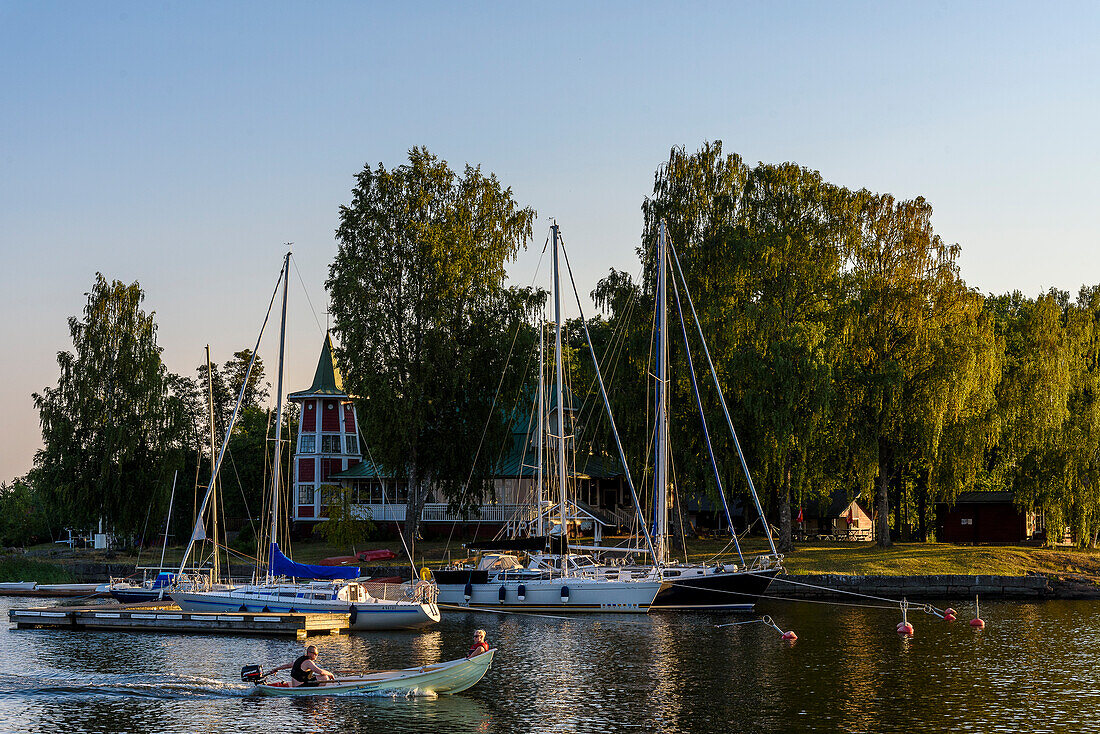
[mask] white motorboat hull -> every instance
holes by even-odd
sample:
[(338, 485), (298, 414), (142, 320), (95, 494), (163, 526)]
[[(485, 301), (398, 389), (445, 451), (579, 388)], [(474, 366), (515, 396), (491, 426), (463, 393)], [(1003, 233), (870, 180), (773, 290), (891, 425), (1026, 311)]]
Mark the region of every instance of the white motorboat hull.
[(221, 612), (232, 611), (290, 613), (337, 613), (351, 615), (350, 628), (357, 631), (407, 629), (417, 629), (439, 621), (440, 613), (436, 604), (399, 601), (369, 600), (352, 603), (339, 600), (317, 600), (297, 598), (282, 599), (262, 596), (249, 592), (248, 586), (229, 591), (171, 591), (170, 596), (184, 611), (197, 612)]
[[(563, 579), (505, 580), (466, 584), (438, 584), (439, 604), (459, 607), (517, 611), (571, 613), (646, 613), (662, 586), (662, 581), (606, 581), (594, 579), (568, 577)], [(568, 589), (568, 595), (563, 594), (563, 589)]]
[(355, 695), (428, 696), (459, 693), (471, 687), (481, 680), (491, 665), (495, 652), (495, 648), (472, 658), (456, 660), (409, 669), (345, 674), (333, 682), (324, 685), (291, 687), (287, 682), (256, 685), (256, 693), (263, 695), (280, 696)]

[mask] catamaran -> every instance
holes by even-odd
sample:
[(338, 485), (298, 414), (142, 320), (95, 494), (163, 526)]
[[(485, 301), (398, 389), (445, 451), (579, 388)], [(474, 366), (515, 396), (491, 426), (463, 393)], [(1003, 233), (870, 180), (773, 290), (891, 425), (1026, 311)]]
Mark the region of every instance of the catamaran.
[[(281, 447), (285, 329), (290, 256), (288, 251), (279, 277), (282, 288), (282, 314), (277, 379), (276, 426), (270, 537), (267, 549), (265, 574), (261, 581), (232, 588), (174, 588), (169, 595), (184, 611), (315, 612), (348, 614), (352, 630), (414, 629), (438, 622), (440, 618), (435, 586), (426, 582), (404, 585), (359, 583), (360, 568), (351, 566), (325, 566), (296, 563), (283, 554), (278, 545)], [(259, 344), (258, 340), (221, 449), (214, 470), (216, 476), (238, 413)], [(199, 511), (195, 530), (184, 554), (180, 569), (182, 573), (195, 542), (203, 536), (202, 519), (212, 494), (209, 487)], [(309, 579), (309, 583), (297, 583), (296, 579)], [(268, 313), (278, 292), (277, 285)]]

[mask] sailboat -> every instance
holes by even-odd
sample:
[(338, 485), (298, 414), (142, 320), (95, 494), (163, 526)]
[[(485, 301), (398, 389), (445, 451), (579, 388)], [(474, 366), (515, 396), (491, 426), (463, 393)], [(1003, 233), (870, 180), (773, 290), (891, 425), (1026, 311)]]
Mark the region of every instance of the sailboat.
[[(358, 567), (309, 565), (294, 562), (281, 552), (277, 541), (279, 508), (285, 331), (290, 255), (288, 251), (280, 275), (282, 290), (282, 311), (277, 384), (276, 429), (270, 535), (264, 579), (256, 583), (225, 589), (175, 589), (170, 596), (184, 611), (230, 611), (295, 613), (300, 612), (342, 613), (349, 615), (351, 630), (414, 629), (438, 622), (440, 618), (433, 585), (424, 581), (408, 587), (396, 586), (396, 598), (388, 598), (391, 594), (378, 591), (391, 589), (391, 585), (365, 584), (357, 581), (361, 571)], [(209, 488), (199, 513), (199, 519), (181, 564), (181, 573), (195, 542), (202, 534), (202, 518), (210, 498)], [(216, 477), (229, 437), (228, 430), (213, 471)], [(245, 391), (243, 387), (230, 422), (231, 431)], [(252, 366), (251, 361), (243, 381), (246, 386)], [(310, 579), (309, 583), (297, 583), (294, 579)]]
[[(674, 293), (682, 326), (686, 356), (714, 476), (740, 563), (717, 563), (712, 565), (671, 562), (668, 548), (669, 490), (668, 466), (669, 444), (669, 392), (668, 283), (667, 268), (674, 261), (683, 286), (685, 297), (697, 327), (699, 323), (674, 249), (670, 258), (665, 225), (662, 220), (658, 235), (657, 330), (656, 421), (655, 442), (653, 564), (616, 567), (661, 578), (667, 582), (654, 600), (652, 608), (662, 610), (751, 610), (759, 597), (763, 595), (776, 575), (782, 571), (782, 557), (778, 554), (767, 521), (762, 522), (771, 552), (746, 561), (740, 550), (724, 493), (703, 411), (687, 339), (687, 330), (680, 298), (680, 289), (674, 280)], [(763, 510), (734, 428), (700, 326), (698, 333), (719, 398), (751, 495), (760, 518), (764, 519)]]
[[(557, 541), (558, 550), (551, 563), (535, 568), (524, 566), (514, 554), (504, 552), (483, 554), (477, 567), (441, 569), (434, 572), (441, 603), (462, 607), (507, 610), (570, 612), (646, 613), (664, 584), (661, 578), (650, 575), (640, 578), (629, 570), (601, 568), (588, 557), (570, 553), (568, 542), (568, 505), (565, 450), (559, 254), (560, 242), (558, 225), (551, 226), (553, 242), (553, 283), (555, 318), (555, 370), (557, 477), (559, 492), (560, 531)], [(600, 377), (601, 392), (610, 419), (610, 406)], [(541, 439), (540, 435), (539, 486), (539, 502), (541, 506)], [(536, 538), (534, 547), (544, 547), (546, 538)], [(540, 365), (540, 430), (541, 434), (541, 369)]]

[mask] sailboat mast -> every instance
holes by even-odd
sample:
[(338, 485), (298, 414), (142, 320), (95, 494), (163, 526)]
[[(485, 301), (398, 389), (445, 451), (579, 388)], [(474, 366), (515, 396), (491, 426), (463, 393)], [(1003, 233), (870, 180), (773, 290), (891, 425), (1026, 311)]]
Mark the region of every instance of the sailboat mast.
[(274, 467), (273, 474), (273, 490), (271, 532), (269, 551), (268, 575), (270, 578), (275, 545), (277, 541), (282, 449), (281, 444), (283, 393), (284, 356), (285, 346), (285, 326), (286, 318), (290, 252), (288, 251), (284, 260), (284, 275), (277, 377), (277, 390), (276, 395), (277, 401)]
[(661, 221), (659, 227), (658, 245), (657, 318), (657, 355), (656, 458), (654, 500), (655, 526), (654, 540), (657, 557), (654, 562), (661, 566), (667, 562), (668, 486), (668, 358), (666, 264), (665, 223)]
[(562, 541), (561, 563), (563, 576), (567, 572), (568, 538), (566, 467), (565, 460), (565, 444), (561, 326), (559, 251), (558, 227), (555, 223), (552, 227), (553, 245), (554, 298), (555, 316), (555, 393), (557, 409), (557, 422), (558, 444), (557, 453), (560, 496), (560, 510)]
[(219, 554), (217, 544), (217, 512), (218, 504), (216, 496), (216, 478), (214, 465), (216, 448), (214, 435), (215, 429), (212, 384), (212, 369), (210, 357), (210, 347), (206, 344), (206, 364), (208, 372), (208, 411), (210, 434), (211, 470), (209, 491), (214, 498), (211, 514), (212, 520), (212, 529), (214, 544), (213, 571), (212, 581), (220, 580), (220, 569)]
[(545, 312), (539, 314), (539, 362), (537, 419), (536, 440), (537, 451), (536, 490), (537, 525), (536, 534), (539, 538), (544, 536), (543, 505), (544, 461), (543, 457), (544, 449), (545, 418), (544, 414), (545, 396), (545, 367), (544, 362)]

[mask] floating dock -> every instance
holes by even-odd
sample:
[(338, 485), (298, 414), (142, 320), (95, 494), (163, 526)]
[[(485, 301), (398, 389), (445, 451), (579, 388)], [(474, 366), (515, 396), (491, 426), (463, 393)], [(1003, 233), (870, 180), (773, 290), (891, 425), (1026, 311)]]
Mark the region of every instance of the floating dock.
[(111, 630), (133, 632), (170, 632), (261, 635), (285, 635), (303, 639), (310, 635), (346, 633), (350, 626), (349, 614), (332, 613), (261, 613), (239, 612), (226, 613), (204, 612), (184, 612), (173, 604), (167, 603), (162, 605), (102, 605), (41, 607), (9, 610), (9, 621), (19, 629)]

